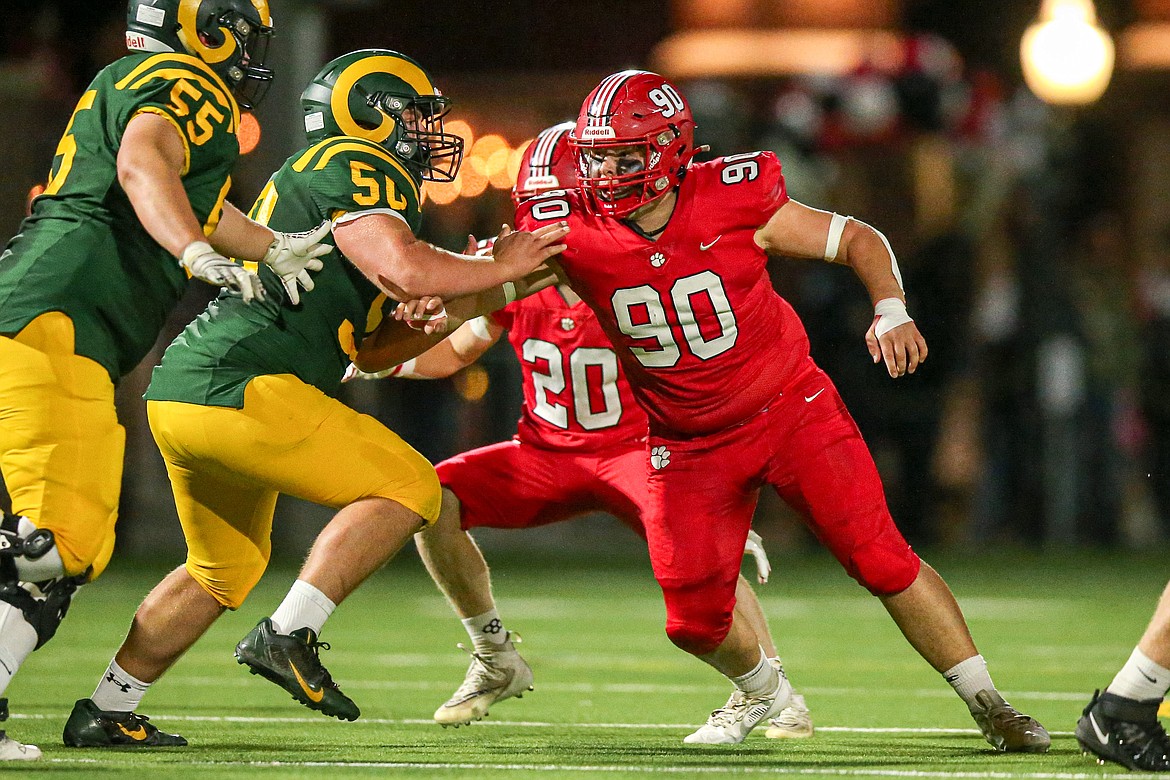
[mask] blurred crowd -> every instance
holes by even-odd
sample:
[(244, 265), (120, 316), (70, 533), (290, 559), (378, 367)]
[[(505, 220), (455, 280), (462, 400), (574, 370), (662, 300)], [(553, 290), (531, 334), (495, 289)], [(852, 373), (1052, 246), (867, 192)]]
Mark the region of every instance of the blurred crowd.
[[(912, 314), (930, 344), (930, 358), (915, 375), (894, 383), (868, 359), (863, 338), (873, 310), (855, 276), (838, 266), (776, 259), (772, 267), (775, 283), (805, 320), (816, 360), (834, 379), (875, 454), (897, 523), (914, 544), (1151, 545), (1170, 541), (1170, 227), (1162, 231), (1153, 256), (1134, 256), (1134, 219), (1123, 198), (1114, 137), (1090, 117), (1062, 116), (993, 73), (971, 71), (947, 42), (931, 35), (909, 36), (899, 58), (867, 64), (850, 75), (686, 84), (703, 141), (717, 154), (772, 148), (783, 161), (789, 193), (800, 202), (867, 220), (886, 233), (900, 261)], [(519, 405), (518, 371), (506, 344), (449, 381), (351, 383), (345, 400), (376, 414), (433, 461), (512, 434)], [(37, 104), (27, 143), (5, 145), (5, 170), (40, 171), (46, 163), (77, 93), (100, 64), (120, 55), (120, 19), (95, 22), (84, 45), (43, 35), (18, 35), (11, 25), (0, 37), (0, 89)], [(150, 373), (145, 366), (119, 392), (129, 437), (122, 539), (153, 540), (161, 515), (174, 517), (138, 397)], [(488, 236), (511, 217), (507, 194), (495, 192), (428, 210), (425, 235), (445, 248), (463, 247), (468, 233)], [(206, 303), (203, 289), (183, 306), (163, 344)], [(4, 204), (37, 182), (33, 177), (11, 176), (0, 191)], [(760, 510), (762, 525), (788, 523), (784, 510), (767, 501)], [(17, 215), (5, 213), (0, 224), (15, 230)]]

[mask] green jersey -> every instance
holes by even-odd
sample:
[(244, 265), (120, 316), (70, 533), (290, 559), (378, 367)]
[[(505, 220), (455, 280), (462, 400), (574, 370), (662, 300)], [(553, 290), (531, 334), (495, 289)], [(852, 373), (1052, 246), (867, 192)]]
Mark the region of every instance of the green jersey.
[(189, 201), (207, 236), (218, 224), (230, 182), (229, 173), (238, 156), (239, 107), (225, 83), (202, 60), (183, 54), (135, 53), (105, 67), (82, 96), (58, 146), (45, 192), (34, 201), (33, 212), (0, 256), (0, 334), (14, 334), (45, 311), (62, 311), (72, 319), (75, 330), (75, 353), (99, 362), (115, 381), (130, 371), (149, 351), (186, 285), (187, 275), (174, 258), (146, 233), (117, 179), (117, 158), (127, 124), (144, 111), (164, 117), (178, 129), (187, 153), (181, 180)]
[[(237, 296), (222, 294), (169, 346), (160, 365), (155, 369), (145, 398), (242, 408), (245, 386), (258, 375), (290, 374), (332, 396), (337, 395), (343, 373), (365, 337), (379, 325), (390, 300), (336, 249), (323, 257), (324, 269), (314, 275), (314, 291), (303, 294), (299, 306), (287, 304), (277, 275), (265, 266), (259, 271), (268, 293), (267, 300), (246, 304)], [(354, 137), (330, 137), (291, 157), (269, 180), (252, 209), (251, 217), (283, 233), (312, 230), (324, 220), (341, 221), (373, 213), (385, 213), (404, 220), (415, 233), (420, 223), (420, 186), (391, 152), (374, 142)]]

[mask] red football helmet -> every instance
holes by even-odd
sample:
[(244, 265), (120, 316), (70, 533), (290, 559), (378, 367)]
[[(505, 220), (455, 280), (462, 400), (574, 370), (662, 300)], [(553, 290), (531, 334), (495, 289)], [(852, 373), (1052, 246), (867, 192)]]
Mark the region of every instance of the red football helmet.
[(512, 192), (512, 199), (516, 207), (525, 200), (548, 190), (576, 188), (577, 184), (577, 161), (569, 146), (568, 137), (575, 124), (570, 121), (552, 126), (541, 132), (525, 150), (518, 172), (517, 180)]
[[(627, 70), (607, 77), (586, 97), (569, 142), (577, 153), (579, 182), (591, 210), (608, 216), (622, 217), (670, 191), (676, 185), (695, 152), (694, 141), (695, 123), (689, 105), (674, 86), (660, 75), (640, 70)], [(629, 162), (619, 164), (616, 172), (600, 175), (600, 162), (615, 149), (630, 149), (633, 154), (623, 155)]]

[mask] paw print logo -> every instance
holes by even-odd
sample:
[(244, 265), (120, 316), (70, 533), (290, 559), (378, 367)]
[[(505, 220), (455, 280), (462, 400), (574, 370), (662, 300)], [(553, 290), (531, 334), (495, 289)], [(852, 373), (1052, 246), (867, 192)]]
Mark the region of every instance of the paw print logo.
[(669, 465), (670, 461), (670, 451), (664, 446), (656, 446), (651, 449), (650, 459), (652, 467), (656, 470), (662, 469)]
[(486, 634), (494, 635), (499, 633), (503, 630), (502, 621), (498, 618), (494, 618), (482, 628), (482, 632)]
[(567, 332), (573, 330), (576, 326), (575, 321), (571, 318), (565, 317), (560, 319), (560, 325), (562, 329)]
[(648, 259), (653, 268), (659, 268), (665, 264), (666, 258), (662, 252), (656, 252)]

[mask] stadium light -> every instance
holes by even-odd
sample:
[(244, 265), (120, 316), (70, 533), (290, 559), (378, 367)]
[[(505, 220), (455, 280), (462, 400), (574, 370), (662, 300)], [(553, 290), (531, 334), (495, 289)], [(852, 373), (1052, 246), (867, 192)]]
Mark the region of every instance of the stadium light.
[(1092, 0), (1043, 0), (1038, 20), (1027, 29), (1021, 41), (1021, 60), (1026, 84), (1040, 99), (1052, 104), (1073, 106), (1091, 104), (1102, 95), (1111, 78), (1115, 56), (1113, 40), (1098, 23)]

